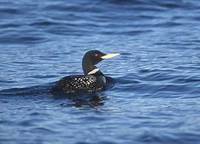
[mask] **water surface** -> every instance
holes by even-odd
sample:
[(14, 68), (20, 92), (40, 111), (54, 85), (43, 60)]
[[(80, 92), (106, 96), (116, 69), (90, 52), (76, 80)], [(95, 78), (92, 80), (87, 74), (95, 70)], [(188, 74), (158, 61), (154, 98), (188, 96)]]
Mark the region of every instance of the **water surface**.
[[(1, 0), (0, 5), (0, 119), (0, 144), (31, 144), (56, 143), (60, 144), (71, 143), (119, 143), (158, 144), (162, 143), (169, 144), (193, 144), (200, 142), (200, 77), (199, 73), (200, 67), (200, 22), (200, 2), (196, 0), (170, 0), (166, 1), (152, 0), (69, 0), (59, 0), (55, 1), (45, 0), (25, 1)], [(112, 77), (116, 80), (115, 86), (106, 91), (91, 95), (71, 98), (53, 96), (48, 89), (59, 79), (67, 75), (82, 73), (81, 60), (84, 53), (92, 49), (96, 49), (106, 52), (120, 52), (121, 56), (111, 60), (105, 61), (98, 65), (105, 74)]]

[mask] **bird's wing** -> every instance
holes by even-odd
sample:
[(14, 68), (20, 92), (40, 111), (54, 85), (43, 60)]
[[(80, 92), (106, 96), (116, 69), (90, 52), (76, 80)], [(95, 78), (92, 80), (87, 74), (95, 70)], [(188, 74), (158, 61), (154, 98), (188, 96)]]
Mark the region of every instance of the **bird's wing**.
[(91, 75), (89, 75), (85, 76), (73, 77), (69, 84), (74, 88), (79, 89), (84, 89), (93, 88), (93, 86), (95, 86), (96, 81), (96, 77), (95, 77)]
[(85, 76), (83, 75), (80, 75), (76, 76), (68, 76), (63, 78), (58, 82), (57, 86), (63, 90), (66, 91), (72, 92), (78, 90), (83, 90), (94, 89), (96, 84), (97, 79), (96, 78), (95, 76), (89, 75)]

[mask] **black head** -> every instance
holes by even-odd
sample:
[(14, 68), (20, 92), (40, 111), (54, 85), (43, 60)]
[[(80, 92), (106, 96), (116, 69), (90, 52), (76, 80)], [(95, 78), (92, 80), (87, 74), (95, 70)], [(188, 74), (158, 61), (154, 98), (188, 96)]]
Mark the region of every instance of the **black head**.
[(92, 65), (96, 65), (97, 64), (104, 59), (101, 58), (107, 54), (105, 54), (97, 50), (92, 50), (87, 52), (86, 52), (83, 58), (83, 60), (88, 60), (86, 61), (92, 64)]
[(106, 54), (100, 51), (96, 50), (93, 50), (86, 52), (83, 58), (82, 63), (83, 70), (85, 74), (87, 74), (93, 70), (98, 68), (95, 65), (99, 63), (101, 61), (105, 59), (108, 59), (118, 55), (120, 54)]

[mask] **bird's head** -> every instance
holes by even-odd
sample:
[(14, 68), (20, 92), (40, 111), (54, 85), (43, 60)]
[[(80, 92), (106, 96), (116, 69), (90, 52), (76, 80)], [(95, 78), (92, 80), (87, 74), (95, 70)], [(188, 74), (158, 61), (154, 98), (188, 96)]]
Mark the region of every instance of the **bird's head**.
[(84, 56), (82, 61), (82, 65), (84, 73), (85, 74), (92, 74), (96, 73), (99, 69), (94, 65), (98, 64), (101, 61), (105, 59), (108, 59), (116, 56), (120, 54), (118, 53), (111, 53), (107, 54), (102, 52), (98, 50), (91, 50), (87, 52), (86, 52)]

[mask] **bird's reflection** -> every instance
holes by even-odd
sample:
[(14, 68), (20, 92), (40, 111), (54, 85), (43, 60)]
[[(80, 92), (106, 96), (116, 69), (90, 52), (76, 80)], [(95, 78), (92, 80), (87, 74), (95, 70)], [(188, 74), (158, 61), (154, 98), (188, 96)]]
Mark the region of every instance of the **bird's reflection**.
[(103, 106), (105, 102), (104, 99), (105, 101), (105, 97), (96, 95), (94, 95), (89, 98), (84, 99), (82, 98), (83, 99), (77, 98), (79, 99), (74, 99), (72, 100), (74, 104), (75, 107), (89, 106), (90, 107), (95, 108), (99, 106)]
[(79, 94), (71, 94), (69, 95), (57, 93), (56, 95), (54, 92), (53, 97), (56, 99), (67, 99), (71, 102), (62, 104), (62, 106), (69, 106), (69, 105), (77, 107), (77, 108), (86, 107), (96, 108), (100, 106), (103, 106), (107, 97), (105, 96), (101, 93), (87, 93), (83, 94), (85, 93)]

